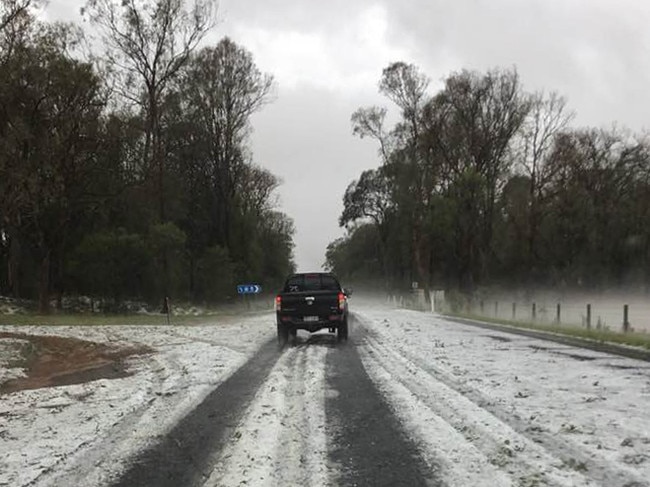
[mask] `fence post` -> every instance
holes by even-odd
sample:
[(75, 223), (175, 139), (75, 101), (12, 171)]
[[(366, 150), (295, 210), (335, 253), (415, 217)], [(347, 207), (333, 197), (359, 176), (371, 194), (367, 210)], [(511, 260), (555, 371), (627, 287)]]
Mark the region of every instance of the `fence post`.
[(559, 303), (557, 304), (556, 315), (556, 323), (559, 324), (561, 323), (561, 304)]
[(532, 303), (532, 320), (535, 321), (536, 319), (536, 303)]
[(498, 318), (498, 301), (495, 301), (494, 310), (495, 318)]
[(590, 329), (591, 327), (591, 304), (587, 304), (587, 308), (586, 325), (587, 329)]
[(624, 307), (623, 329), (623, 332), (628, 332), (630, 324), (628, 318), (628, 314), (629, 308), (627, 304), (625, 304)]
[(165, 297), (164, 300), (163, 308), (162, 312), (166, 314), (167, 320), (167, 324), (170, 325), (170, 316), (171, 310), (170, 301), (169, 297)]
[(512, 320), (515, 321), (516, 319), (516, 304), (514, 301), (512, 304)]

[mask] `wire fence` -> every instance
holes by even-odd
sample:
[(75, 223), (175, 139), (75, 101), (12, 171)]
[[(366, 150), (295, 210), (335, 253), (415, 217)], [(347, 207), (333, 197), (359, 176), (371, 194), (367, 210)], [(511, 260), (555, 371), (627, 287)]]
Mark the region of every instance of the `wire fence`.
[(456, 302), (452, 304), (442, 291), (434, 291), (427, 300), (423, 294), (414, 293), (390, 298), (395, 305), (416, 309), (436, 311), (456, 311), (476, 316), (506, 321), (528, 322), (543, 325), (575, 326), (609, 331), (650, 333), (650, 297), (640, 296), (609, 296), (605, 295), (583, 296), (566, 296), (554, 297), (546, 295), (533, 296), (523, 299), (515, 295), (486, 296), (479, 298), (466, 299), (461, 303)]
[(468, 310), (470, 314), (503, 320), (522, 321), (544, 324), (567, 325), (616, 331), (646, 331), (650, 330), (648, 319), (650, 315), (650, 305), (632, 307), (628, 304), (608, 305), (587, 303), (583, 304), (557, 302), (552, 304), (532, 302), (525, 303), (509, 302), (501, 302), (497, 300), (488, 302), (482, 301)]

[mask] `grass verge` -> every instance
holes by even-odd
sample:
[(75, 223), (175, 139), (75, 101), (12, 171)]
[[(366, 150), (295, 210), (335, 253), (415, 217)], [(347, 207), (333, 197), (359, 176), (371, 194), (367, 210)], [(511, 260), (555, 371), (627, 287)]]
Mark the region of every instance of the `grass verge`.
[(446, 316), (460, 318), (475, 320), (484, 322), (532, 330), (576, 337), (603, 343), (612, 343), (640, 347), (650, 350), (650, 334), (646, 333), (632, 332), (625, 333), (608, 330), (589, 329), (575, 325), (568, 325), (546, 324), (530, 322), (490, 318), (477, 315), (460, 313), (444, 313)]
[[(31, 314), (20, 314), (6, 315), (0, 314), (0, 325), (28, 326), (33, 325), (58, 326), (95, 326), (118, 325), (167, 325), (167, 316), (162, 314), (117, 314), (113, 315), (107, 314), (71, 314), (59, 313), (47, 315)], [(226, 309), (198, 315), (172, 315), (170, 319), (171, 325), (188, 325), (227, 321), (239, 316), (269, 312), (264, 310), (256, 310), (252, 311), (246, 310)]]

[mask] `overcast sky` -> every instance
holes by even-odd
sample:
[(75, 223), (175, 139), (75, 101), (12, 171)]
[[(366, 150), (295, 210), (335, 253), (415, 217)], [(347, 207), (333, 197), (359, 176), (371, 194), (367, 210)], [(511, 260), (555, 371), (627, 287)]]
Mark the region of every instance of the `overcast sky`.
[[(383, 66), (398, 60), (416, 64), (432, 79), (431, 92), (440, 87), (441, 79), (462, 68), (485, 70), (495, 66), (516, 67), (527, 90), (557, 90), (568, 98), (570, 107), (576, 111), (575, 125), (610, 126), (614, 121), (638, 131), (650, 126), (650, 1), (644, 0), (282, 0), (220, 0), (219, 23), (211, 37), (215, 41), (226, 34), (252, 52), (259, 69), (274, 75), (277, 82), (276, 100), (253, 118), (252, 142), (255, 160), (285, 181), (279, 191), (282, 209), (294, 219), (297, 228), (295, 256), (300, 271), (320, 269), (327, 244), (343, 233), (337, 224), (345, 188), (362, 170), (378, 166), (377, 150), (371, 141), (355, 139), (351, 134), (350, 115), (358, 106), (387, 103), (377, 94), (377, 85)], [(50, 18), (76, 20), (83, 0), (51, 0), (46, 10)]]

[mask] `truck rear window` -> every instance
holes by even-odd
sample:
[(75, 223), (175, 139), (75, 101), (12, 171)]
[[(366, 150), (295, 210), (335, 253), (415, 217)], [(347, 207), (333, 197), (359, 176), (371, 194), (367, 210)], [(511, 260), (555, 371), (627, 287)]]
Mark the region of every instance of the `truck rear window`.
[(300, 275), (292, 276), (287, 282), (285, 286), (284, 292), (291, 292), (314, 291), (327, 290), (336, 291), (340, 290), (340, 285), (333, 276), (325, 274), (304, 274)]

